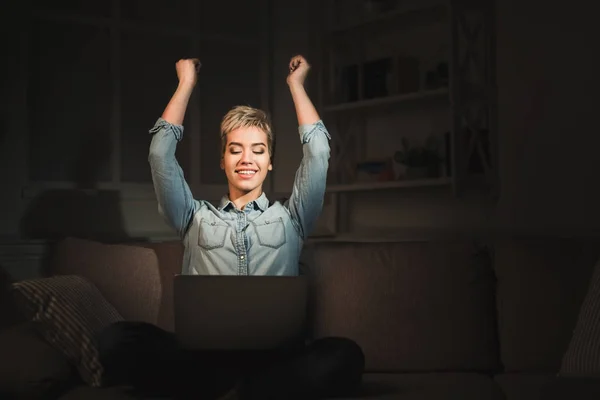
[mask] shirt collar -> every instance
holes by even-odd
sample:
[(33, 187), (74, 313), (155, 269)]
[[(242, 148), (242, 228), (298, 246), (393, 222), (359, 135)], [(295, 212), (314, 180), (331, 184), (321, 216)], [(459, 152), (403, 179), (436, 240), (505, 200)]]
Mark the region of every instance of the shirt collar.
[[(255, 203), (253, 206), (259, 209), (264, 212), (268, 207), (269, 201), (264, 191), (257, 199), (247, 204)], [(231, 207), (235, 207), (234, 203), (229, 199), (228, 195), (224, 195), (221, 199), (219, 209), (226, 211)]]

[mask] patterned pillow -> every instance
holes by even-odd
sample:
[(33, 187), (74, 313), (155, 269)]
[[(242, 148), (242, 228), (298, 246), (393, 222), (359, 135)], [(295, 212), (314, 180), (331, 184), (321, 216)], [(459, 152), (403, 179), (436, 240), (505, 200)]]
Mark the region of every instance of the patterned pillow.
[(67, 357), (70, 362), (76, 367), (82, 379), (91, 386), (96, 387), (101, 386), (102, 366), (99, 361), (97, 345), (95, 339), (100, 331), (109, 325), (123, 319), (113, 306), (108, 303), (93, 283), (82, 277), (73, 275), (66, 275), (18, 282), (12, 285), (21, 306), (26, 313), (28, 319), (34, 322), (36, 327), (45, 340)]
[(600, 259), (596, 264), (594, 272), (585, 298), (581, 306), (577, 322), (568, 348), (564, 355), (559, 373), (559, 376), (600, 377)]

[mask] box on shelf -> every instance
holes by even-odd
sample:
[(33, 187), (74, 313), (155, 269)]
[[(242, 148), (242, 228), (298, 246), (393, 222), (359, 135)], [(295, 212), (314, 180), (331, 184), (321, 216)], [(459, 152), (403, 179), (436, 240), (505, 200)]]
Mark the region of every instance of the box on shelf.
[(388, 96), (393, 93), (393, 73), (392, 69), (393, 63), (391, 57), (388, 57), (366, 62), (363, 67), (363, 94), (365, 99), (369, 99)]
[(336, 68), (334, 102), (339, 103), (353, 102), (359, 100), (359, 69), (357, 64), (350, 64), (352, 65), (347, 65)]
[(397, 75), (396, 79), (397, 81), (397, 93), (402, 94), (418, 92), (420, 89), (420, 69), (419, 60), (414, 57), (399, 56), (397, 60), (397, 69), (396, 67)]

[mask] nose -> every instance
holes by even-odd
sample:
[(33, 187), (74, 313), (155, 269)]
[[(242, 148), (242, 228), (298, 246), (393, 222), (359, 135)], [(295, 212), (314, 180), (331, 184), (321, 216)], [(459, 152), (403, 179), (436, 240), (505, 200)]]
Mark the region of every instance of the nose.
[(244, 165), (252, 164), (252, 152), (244, 151), (242, 152), (242, 156), (240, 160), (240, 163)]

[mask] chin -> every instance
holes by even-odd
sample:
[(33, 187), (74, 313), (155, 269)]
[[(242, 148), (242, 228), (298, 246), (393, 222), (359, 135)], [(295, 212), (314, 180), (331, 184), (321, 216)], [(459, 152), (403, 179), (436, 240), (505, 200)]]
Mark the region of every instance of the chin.
[(236, 186), (236, 189), (240, 191), (240, 192), (249, 193), (256, 189), (258, 187), (253, 186), (243, 185), (240, 185)]
[(260, 188), (262, 186), (262, 182), (258, 184), (250, 182), (245, 182), (239, 183), (238, 181), (238, 183), (234, 185), (237, 190), (241, 192), (248, 193)]

